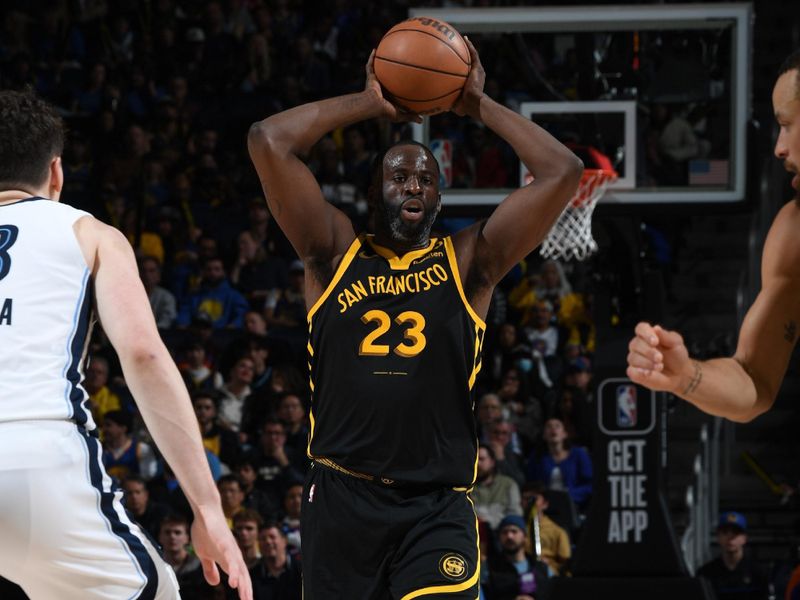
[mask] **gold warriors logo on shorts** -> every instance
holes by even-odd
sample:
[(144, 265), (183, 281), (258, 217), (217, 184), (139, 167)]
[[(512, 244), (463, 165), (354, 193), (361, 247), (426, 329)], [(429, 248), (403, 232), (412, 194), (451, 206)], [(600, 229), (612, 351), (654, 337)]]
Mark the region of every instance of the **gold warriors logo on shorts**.
[(453, 553), (448, 553), (441, 558), (439, 562), (439, 571), (446, 577), (454, 581), (460, 581), (466, 578), (468, 573), (466, 560), (460, 555)]

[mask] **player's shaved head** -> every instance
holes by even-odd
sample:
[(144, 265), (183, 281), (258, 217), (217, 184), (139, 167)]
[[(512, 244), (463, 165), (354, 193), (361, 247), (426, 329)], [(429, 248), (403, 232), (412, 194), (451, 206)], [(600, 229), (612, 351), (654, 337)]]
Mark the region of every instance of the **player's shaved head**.
[(780, 77), (786, 73), (791, 71), (795, 71), (794, 89), (796, 98), (800, 98), (800, 49), (793, 52), (785, 59), (780, 68), (777, 76)]

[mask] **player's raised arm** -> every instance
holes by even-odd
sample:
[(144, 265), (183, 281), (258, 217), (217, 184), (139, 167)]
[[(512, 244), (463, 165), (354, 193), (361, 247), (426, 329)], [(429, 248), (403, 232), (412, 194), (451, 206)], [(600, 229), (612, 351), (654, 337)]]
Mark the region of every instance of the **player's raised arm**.
[(480, 231), (475, 228), (466, 230), (456, 237), (456, 246), (469, 253), (474, 244), (474, 262), (480, 270), (482, 277), (492, 284), (496, 283), (518, 262), (540, 244), (576, 190), (583, 170), (582, 162), (571, 151), (532, 121), (492, 100), (482, 92), (485, 76), (478, 54), (471, 41), (466, 40), (471, 55), (472, 67), (462, 95), (452, 110), (458, 114), (465, 114), (483, 123), (510, 144), (535, 179), (532, 183), (510, 194), (496, 209)]
[(770, 408), (776, 397), (796, 343), (800, 318), (800, 240), (797, 234), (800, 224), (800, 206), (794, 200), (781, 209), (768, 234), (762, 257), (762, 289), (743, 321), (734, 357), (700, 361), (691, 358), (679, 334), (647, 323), (638, 323), (635, 336), (630, 342), (627, 374), (633, 380), (652, 389), (674, 393), (692, 403), (705, 412), (741, 422), (749, 421)]
[(228, 573), (231, 587), (237, 588), (241, 600), (250, 600), (252, 596), (249, 574), (241, 553), (227, 525), (221, 508), (219, 495), (211, 475), (203, 447), (198, 426), (185, 385), (171, 356), (161, 340), (143, 285), (140, 280), (132, 248), (121, 232), (87, 216), (76, 223), (76, 234), (87, 262), (92, 268), (98, 312), (104, 330), (119, 356), (125, 378), (151, 434), (178, 479), (195, 515), (192, 531), (193, 542), (207, 579), (212, 584), (219, 583), (218, 564)]
[(364, 91), (302, 105), (274, 115), (252, 125), (248, 137), (248, 149), (261, 181), (271, 212), (301, 258), (326, 260), (344, 252), (356, 236), (348, 218), (325, 200), (315, 178), (302, 159), (322, 136), (335, 129), (368, 119), (384, 116), (395, 119), (402, 118), (393, 105), (384, 99), (374, 74), (371, 55), (367, 65), (367, 79)]

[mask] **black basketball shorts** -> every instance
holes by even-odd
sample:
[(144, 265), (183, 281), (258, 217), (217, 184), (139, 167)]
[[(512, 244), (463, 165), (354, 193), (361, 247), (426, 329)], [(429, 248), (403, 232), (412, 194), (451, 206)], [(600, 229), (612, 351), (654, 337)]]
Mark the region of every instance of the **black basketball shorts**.
[(479, 555), (477, 521), (472, 503), (466, 492), (449, 488), (425, 489), (388, 485), (356, 478), (315, 463), (306, 477), (301, 524), (304, 600), (401, 600), (422, 599), (475, 600), (479, 597)]

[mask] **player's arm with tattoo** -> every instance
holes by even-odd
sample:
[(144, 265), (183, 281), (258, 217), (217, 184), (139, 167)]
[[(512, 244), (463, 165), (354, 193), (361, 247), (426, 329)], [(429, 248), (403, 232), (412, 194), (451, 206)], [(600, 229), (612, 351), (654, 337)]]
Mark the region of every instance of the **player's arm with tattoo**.
[(741, 422), (748, 421), (769, 409), (775, 400), (797, 340), (800, 321), (800, 237), (796, 234), (800, 226), (800, 208), (795, 201), (786, 204), (774, 221), (766, 240), (762, 258), (762, 288), (741, 326), (737, 348), (733, 357), (702, 361), (691, 358), (679, 333), (641, 322), (636, 326), (636, 336), (630, 341), (627, 373), (631, 379), (652, 389), (669, 391), (687, 400), (706, 412)]

